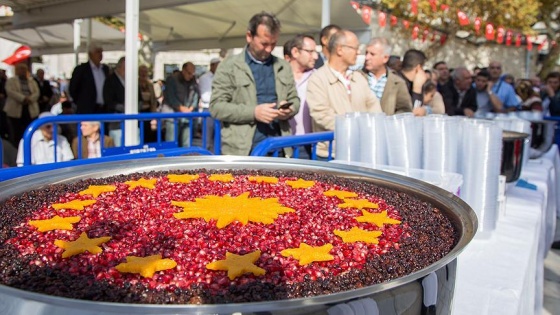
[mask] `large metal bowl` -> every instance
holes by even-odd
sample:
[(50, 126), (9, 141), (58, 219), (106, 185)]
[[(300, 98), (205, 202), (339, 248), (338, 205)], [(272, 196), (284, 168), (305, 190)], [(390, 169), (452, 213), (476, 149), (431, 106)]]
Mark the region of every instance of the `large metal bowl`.
[(526, 140), (529, 136), (529, 134), (510, 131), (503, 131), (502, 142), (501, 174), (506, 177), (506, 182), (509, 183), (518, 180), (521, 174), (523, 163), (524, 148), (526, 144)]
[(430, 203), (441, 210), (452, 222), (458, 231), (458, 242), (451, 252), (435, 263), (419, 271), (391, 281), (340, 293), (297, 299), (252, 303), (212, 305), (147, 305), (97, 302), (64, 298), (29, 292), (0, 285), (0, 314), (24, 314), (28, 315), (53, 314), (234, 314), (329, 314), (337, 310), (348, 311), (342, 314), (370, 314), (378, 310), (380, 314), (411, 314), (430, 313), (436, 310), (438, 314), (450, 314), (455, 280), (456, 257), (472, 239), (477, 229), (477, 219), (473, 210), (463, 201), (451, 193), (432, 185), (410, 178), (390, 173), (353, 166), (292, 159), (215, 156), (209, 157), (205, 156), (133, 160), (74, 167), (39, 173), (0, 183), (0, 200), (33, 189), (37, 189), (50, 184), (69, 183), (87, 178), (98, 178), (121, 174), (154, 170), (159, 171), (182, 169), (238, 169), (303, 171), (329, 174), (371, 183), (415, 196)]

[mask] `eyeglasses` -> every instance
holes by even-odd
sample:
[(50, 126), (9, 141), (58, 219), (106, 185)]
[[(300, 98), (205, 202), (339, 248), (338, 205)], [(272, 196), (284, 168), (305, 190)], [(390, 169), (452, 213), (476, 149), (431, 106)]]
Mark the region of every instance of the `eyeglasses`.
[(318, 51), (309, 49), (297, 48), (301, 51), (305, 51), (310, 54), (317, 53), (317, 52)]
[(356, 51), (357, 52), (358, 52), (360, 48), (358, 47), (360, 46), (356, 47), (349, 45), (342, 45), (340, 46), (350, 48)]

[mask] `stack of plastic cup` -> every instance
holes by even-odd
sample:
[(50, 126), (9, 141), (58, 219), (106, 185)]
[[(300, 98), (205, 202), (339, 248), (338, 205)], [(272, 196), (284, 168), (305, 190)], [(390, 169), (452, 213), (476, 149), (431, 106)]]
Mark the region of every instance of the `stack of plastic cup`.
[(431, 115), (423, 119), (423, 169), (439, 171), (443, 173), (447, 172), (456, 173), (458, 170), (458, 146), (460, 142), (456, 119), (447, 116), (435, 115)]
[(357, 120), (358, 113), (349, 113), (342, 115), (337, 115), (335, 118), (335, 128), (334, 132), (335, 148), (335, 157), (337, 160), (348, 161), (359, 161), (359, 155), (360, 141), (359, 128)]
[(360, 162), (367, 163), (373, 165), (387, 165), (387, 147), (385, 129), (385, 119), (386, 115), (383, 113), (363, 113), (357, 117), (360, 131), (360, 137), (361, 141), (360, 146)]
[(385, 121), (386, 139), (387, 137), (388, 164), (392, 166), (396, 166), (408, 168), (421, 168), (422, 164), (422, 129), (423, 125), (420, 119), (415, 117), (410, 113), (405, 114), (399, 114), (386, 117)]
[(463, 186), (461, 190), (461, 198), (471, 206), (477, 215), (479, 222), (479, 228), (476, 238), (486, 239), (490, 237), (492, 232), (496, 227), (498, 216), (498, 211), (497, 206), (502, 149), (502, 129), (494, 122), (474, 119), (469, 121), (463, 121), (463, 147), (462, 149), (465, 154), (462, 160), (463, 180)]

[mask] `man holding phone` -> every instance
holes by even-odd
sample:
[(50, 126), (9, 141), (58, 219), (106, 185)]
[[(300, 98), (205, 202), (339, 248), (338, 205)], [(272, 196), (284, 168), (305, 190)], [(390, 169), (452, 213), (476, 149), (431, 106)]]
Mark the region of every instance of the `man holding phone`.
[[(217, 70), (213, 81), (210, 108), (211, 115), (222, 122), (222, 153), (232, 155), (248, 155), (255, 146), (266, 138), (291, 134), (290, 127), (288, 120), (298, 112), (300, 104), (290, 66), (283, 60), (279, 59), (271, 54), (277, 43), (280, 31), (280, 21), (272, 14), (264, 12), (252, 16), (246, 35), (246, 39), (248, 44), (242, 53), (225, 59)], [(289, 102), (293, 104), (287, 108), (282, 108), (284, 104)], [(291, 155), (290, 150), (285, 150), (287, 155)]]

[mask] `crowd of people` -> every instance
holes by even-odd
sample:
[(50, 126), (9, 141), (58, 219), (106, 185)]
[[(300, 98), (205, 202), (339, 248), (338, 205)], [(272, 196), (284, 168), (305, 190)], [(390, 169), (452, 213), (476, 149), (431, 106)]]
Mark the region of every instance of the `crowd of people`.
[[(251, 17), (246, 34), (247, 44), (241, 53), (222, 60), (213, 58), (207, 73), (197, 79), (193, 62), (185, 62), (180, 69), (165, 79), (164, 90), (150, 81), (148, 66), (139, 67), (139, 112), (181, 112), (206, 111), (221, 122), (222, 154), (248, 155), (254, 147), (266, 138), (334, 130), (335, 116), (353, 112), (384, 113), (388, 115), (410, 112), (418, 116), (433, 114), (462, 115), (469, 117), (486, 118), (497, 113), (516, 111), (541, 111), (545, 115), (560, 116), (560, 72), (550, 72), (542, 84), (538, 77), (517, 80), (505, 72), (500, 61), (492, 61), (485, 67), (471, 70), (462, 65), (449, 66), (445, 61), (429, 60), (423, 51), (412, 49), (406, 51), (402, 57), (393, 55), (391, 42), (387, 38), (373, 37), (363, 48), (354, 32), (332, 25), (323, 28), (316, 43), (314, 35), (300, 34), (283, 43), (283, 58), (271, 54), (277, 45), (281, 30), (281, 23), (273, 14), (262, 12)], [(44, 112), (59, 114), (124, 113), (125, 59), (121, 57), (114, 70), (103, 64), (103, 51), (100, 46), (91, 45), (88, 52), (89, 60), (74, 69), (68, 88), (68, 95), (61, 93), (59, 102), (52, 107), (53, 92), (41, 69), (31, 78), (26, 63), (16, 65), (14, 78), (0, 77), (0, 99), (3, 105), (2, 132), (14, 147), (19, 147), (25, 127)], [(63, 147), (72, 142), (72, 150), (61, 147), (57, 152), (70, 152), (56, 160), (98, 157), (101, 144), (105, 147), (122, 145), (120, 124), (107, 124), (108, 135), (99, 135), (100, 122), (81, 124), (83, 146), (80, 152), (76, 146), (76, 133), (69, 125), (61, 134), (67, 139), (56, 142)], [(180, 146), (189, 146), (189, 120), (182, 120), (176, 125), (171, 121), (165, 121), (165, 141), (174, 140), (177, 125)], [(53, 141), (46, 125), (33, 140), (32, 151), (44, 141), (52, 147)], [(157, 138), (152, 124), (148, 121), (144, 125), (144, 142), (153, 142)], [(319, 159), (327, 159), (327, 144), (319, 144), (317, 154)], [(212, 123), (208, 123), (207, 142), (212, 143)], [(364, 65), (356, 66), (358, 54), (365, 54)], [(309, 147), (303, 147), (299, 157), (309, 158)], [(293, 156), (291, 149), (285, 149), (284, 156)], [(34, 158), (35, 163), (51, 161), (42, 159)], [(429, 70), (425, 65), (433, 63)]]

